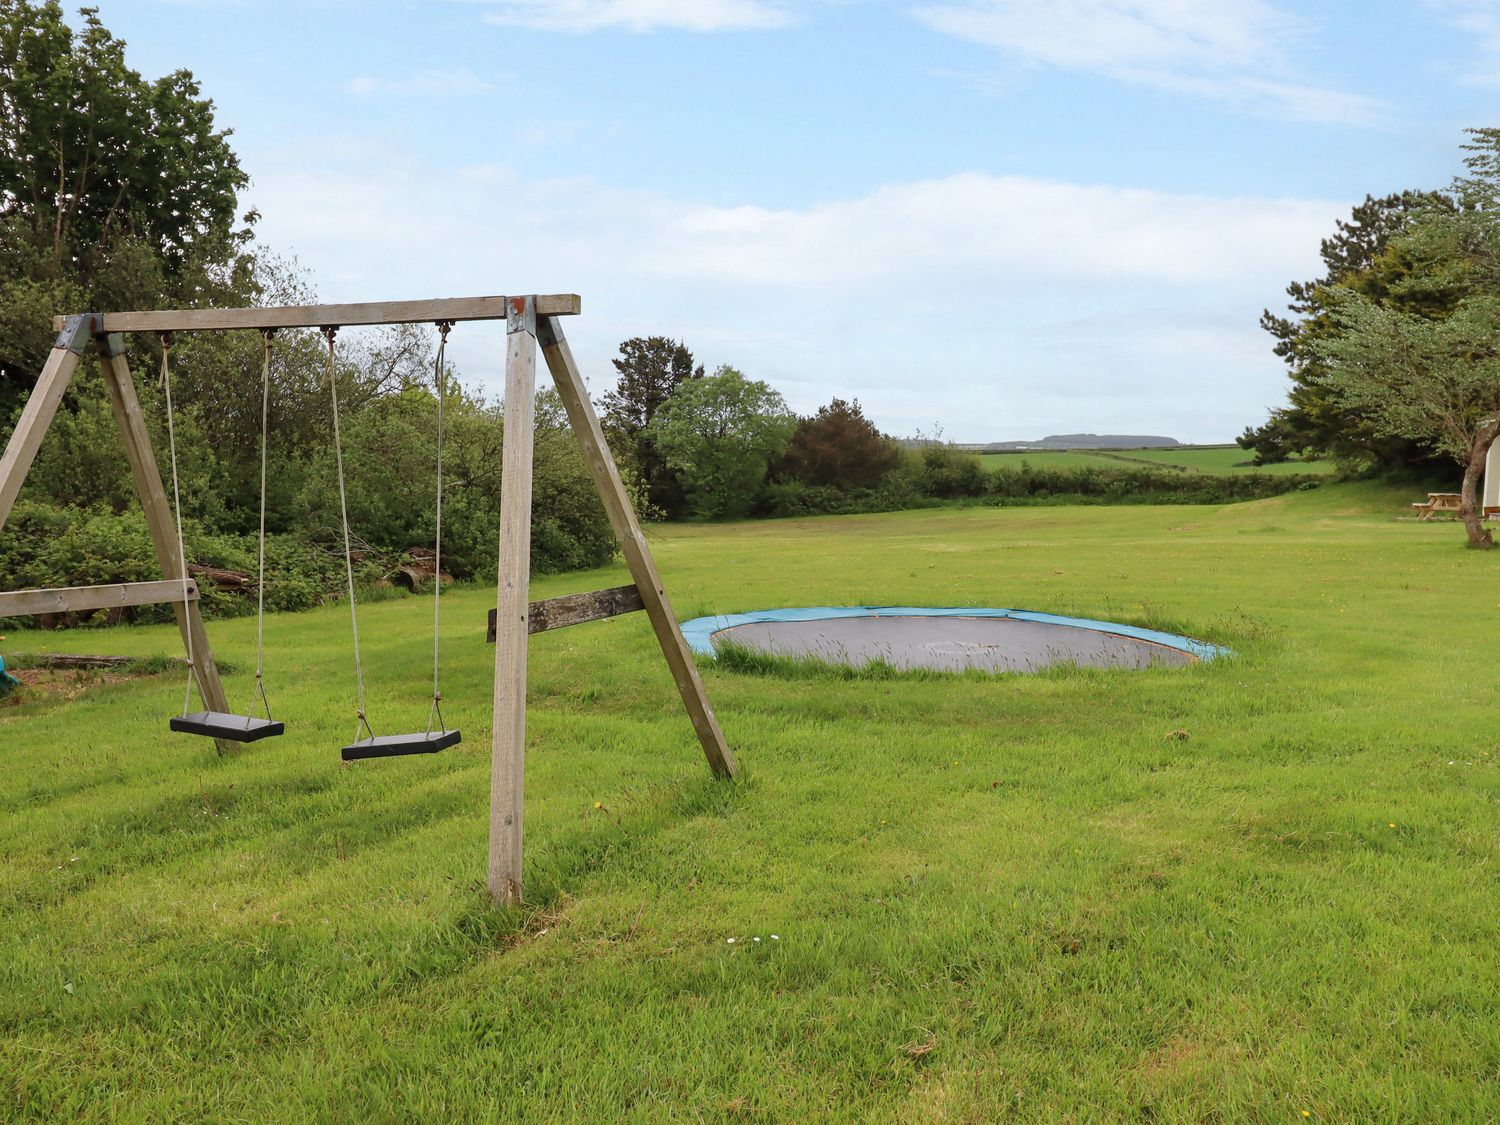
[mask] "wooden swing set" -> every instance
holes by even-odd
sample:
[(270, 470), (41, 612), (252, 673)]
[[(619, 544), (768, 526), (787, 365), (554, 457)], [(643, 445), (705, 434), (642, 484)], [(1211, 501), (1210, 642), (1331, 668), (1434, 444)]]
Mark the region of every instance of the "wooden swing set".
[[(437, 641), (441, 579), (434, 579), (434, 691), (428, 729), (420, 734), (375, 736), (366, 717), (334, 371), (334, 339), (339, 327), (432, 322), (442, 334), (434, 373), (438, 405), (438, 562), (441, 553), (443, 354), (449, 328), (458, 322), (505, 320), (507, 332), (497, 604), (490, 621), (495, 650), (488, 886), (497, 903), (521, 900), (526, 681), (528, 634), (644, 609), (713, 773), (733, 779), (737, 768), (705, 692), (558, 319), (581, 311), (578, 295), (562, 294), (331, 305), (82, 314), (55, 319), (58, 336), (0, 462), (0, 530), (6, 521), (79, 362), (91, 350), (97, 353), (163, 580), (86, 587), (0, 592), (0, 618), (171, 603), (188, 656), (188, 681), (182, 714), (170, 720), (170, 729), (213, 738), (220, 748), (282, 734), (283, 724), (272, 719), (264, 684), (264, 576), (266, 443), (272, 335), (282, 329), (319, 328), (327, 339), (329, 388), (332, 400), (358, 694), (356, 738), (340, 752), (345, 760), (436, 752), (460, 740), (442, 721)], [(183, 539), (169, 360), (172, 335), (178, 332), (256, 330), (263, 336), (260, 559), (256, 689), (266, 717), (231, 713), (199, 609), (199, 590), (189, 573)], [(538, 345), (561, 398), (635, 585), (529, 603), (535, 373)], [(170, 504), (125, 354), (123, 333), (152, 331), (161, 339), (173, 495)], [(205, 710), (188, 711), (194, 686)]]

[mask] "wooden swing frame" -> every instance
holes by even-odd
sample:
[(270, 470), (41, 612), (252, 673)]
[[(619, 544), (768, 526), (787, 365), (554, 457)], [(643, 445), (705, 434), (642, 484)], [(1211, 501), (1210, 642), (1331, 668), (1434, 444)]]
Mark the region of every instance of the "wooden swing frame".
[[(493, 617), (495, 652), (488, 888), (497, 903), (521, 901), (527, 651), (529, 633), (644, 609), (713, 773), (731, 780), (738, 772), (672, 608), (558, 319), (581, 312), (578, 295), (556, 294), (282, 307), (79, 314), (55, 319), (56, 341), (0, 461), (0, 530), (4, 525), (80, 360), (92, 349), (98, 356), (163, 580), (78, 588), (0, 592), (0, 617), (172, 603), (185, 644), (194, 655), (193, 676), (207, 709), (229, 711), (191, 579), (184, 588), (171, 508), (125, 354), (123, 333), (285, 329), (406, 323), (505, 320), (507, 330), (497, 602)], [(535, 372), (538, 346), (556, 386), (635, 585), (531, 604), (529, 598)]]

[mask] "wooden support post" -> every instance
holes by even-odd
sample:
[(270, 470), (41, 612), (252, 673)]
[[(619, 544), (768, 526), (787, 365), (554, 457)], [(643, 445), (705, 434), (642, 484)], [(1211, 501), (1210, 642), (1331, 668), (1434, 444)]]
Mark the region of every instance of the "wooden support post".
[(89, 339), (90, 315), (84, 314), (66, 318), (29, 399), (0, 459), (0, 529), (4, 526), (45, 434), (51, 423)]
[[(107, 388), (163, 578), (181, 583), (183, 578), (172, 511), (168, 502), (145, 420), (135, 391), (121, 337), (115, 333), (96, 337)], [(173, 606), (185, 647), (192, 654), (194, 679), (207, 711), (230, 712), (197, 601), (190, 601), (185, 607), (180, 601)], [(217, 741), (221, 753), (234, 748), (233, 742)]]
[(530, 530), (533, 471), (533, 431), (537, 329), (535, 298), (511, 298), (507, 323), (507, 348), (502, 461), (501, 509), (492, 741), (491, 811), (487, 886), (497, 904), (517, 904), (522, 898), (522, 854)]
[(668, 665), (711, 769), (721, 777), (734, 778), (738, 768), (720, 729), (690, 651), (682, 635), (621, 479), (558, 319), (544, 316), (537, 320), (537, 335), (546, 361), (585, 456), (607, 514)]

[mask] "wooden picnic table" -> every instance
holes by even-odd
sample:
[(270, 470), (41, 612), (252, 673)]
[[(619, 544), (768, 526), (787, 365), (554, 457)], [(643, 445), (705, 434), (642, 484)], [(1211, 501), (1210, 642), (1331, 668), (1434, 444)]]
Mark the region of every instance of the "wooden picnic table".
[(1460, 511), (1461, 503), (1461, 493), (1449, 493), (1429, 492), (1427, 502), (1413, 502), (1411, 506), (1418, 511), (1418, 520), (1428, 520), (1440, 512), (1449, 512), (1456, 513)]

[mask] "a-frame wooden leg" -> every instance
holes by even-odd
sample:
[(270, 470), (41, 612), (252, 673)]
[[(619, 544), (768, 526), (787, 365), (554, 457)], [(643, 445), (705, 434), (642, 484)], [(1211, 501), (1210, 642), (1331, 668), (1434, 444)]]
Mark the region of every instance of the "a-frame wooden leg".
[(534, 298), (511, 298), (507, 326), (507, 350), (502, 461), (502, 479), (492, 739), (491, 814), (487, 887), (497, 904), (517, 904), (522, 898), (522, 852), (530, 542), (533, 466), (533, 430), (537, 328)]
[[(124, 352), (123, 340), (118, 334), (96, 337), (102, 369), (159, 566), (165, 579), (179, 581), (182, 577), (174, 520)], [(174, 609), (186, 648), (190, 638), (194, 678), (206, 709), (223, 712), (230, 711), (196, 600), (186, 604), (174, 603)], [(234, 748), (233, 742), (217, 741), (221, 753)]]
[(544, 316), (537, 321), (537, 334), (544, 356), (583, 451), (609, 519), (702, 748), (714, 773), (733, 779), (738, 769), (708, 700), (691, 653), (683, 637), (634, 512), (558, 319)]
[(0, 529), (5, 524), (46, 432), (54, 417), (80, 359), (89, 342), (89, 316), (84, 314), (67, 319), (51, 351), (29, 399), (0, 459)]

